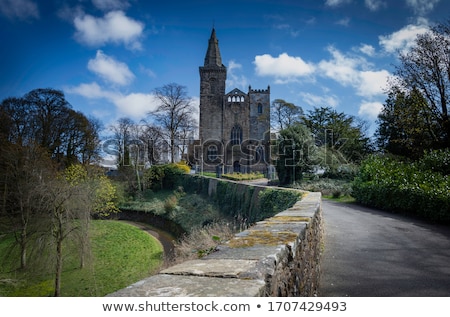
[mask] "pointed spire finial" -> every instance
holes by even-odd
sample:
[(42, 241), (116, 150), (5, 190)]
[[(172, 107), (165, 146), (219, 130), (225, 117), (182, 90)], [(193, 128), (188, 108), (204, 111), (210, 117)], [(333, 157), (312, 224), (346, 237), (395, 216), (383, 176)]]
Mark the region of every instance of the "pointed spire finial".
[(204, 66), (217, 66), (222, 67), (222, 61), (220, 52), (218, 44), (218, 40), (216, 36), (215, 28), (213, 27), (209, 41), (208, 47), (204, 62)]

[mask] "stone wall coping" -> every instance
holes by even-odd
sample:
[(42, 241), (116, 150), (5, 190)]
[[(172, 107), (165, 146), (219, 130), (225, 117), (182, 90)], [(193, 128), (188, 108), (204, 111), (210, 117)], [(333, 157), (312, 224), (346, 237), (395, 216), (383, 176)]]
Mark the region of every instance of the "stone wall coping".
[[(286, 280), (295, 280), (298, 286), (285, 286), (298, 289), (286, 292), (298, 292), (300, 288), (308, 289), (309, 295), (313, 295), (317, 286), (319, 267), (317, 252), (310, 252), (320, 249), (321, 233), (321, 194), (314, 192), (306, 192), (304, 196), (290, 208), (260, 222), (237, 234), (229, 241), (219, 246), (216, 251), (200, 259), (186, 261), (163, 270), (158, 274), (154, 275), (108, 295), (110, 297), (149, 296), (157, 297), (162, 296), (169, 297), (211, 296), (215, 297), (240, 296), (274, 296), (271, 284), (275, 284), (274, 279), (282, 280), (285, 278), (275, 275), (286, 274)], [(285, 268), (289, 266), (284, 263), (300, 261), (307, 262), (302, 270), (313, 276), (303, 277), (290, 276), (298, 273)], [(316, 227), (314, 233), (307, 233), (311, 226)], [(292, 260), (293, 257), (303, 257), (300, 259)], [(310, 281), (310, 285), (304, 286)]]

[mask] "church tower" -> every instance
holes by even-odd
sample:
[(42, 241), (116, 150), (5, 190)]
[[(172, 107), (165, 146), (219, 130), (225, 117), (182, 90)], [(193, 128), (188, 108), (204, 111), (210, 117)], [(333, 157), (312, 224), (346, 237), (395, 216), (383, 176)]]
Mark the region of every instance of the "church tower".
[(247, 173), (253, 171), (266, 171), (269, 164), (270, 126), (270, 88), (262, 90), (249, 89), (248, 93), (236, 88), (226, 93), (226, 84), (227, 70), (222, 61), (215, 30), (213, 27), (208, 44), (203, 66), (199, 67), (200, 77), (200, 108), (199, 139), (196, 143), (194, 153), (196, 164), (201, 164), (202, 171), (216, 171), (216, 173), (225, 173), (238, 172)]
[(223, 107), (222, 103), (225, 92), (225, 87), (227, 74), (227, 70), (222, 61), (215, 30), (213, 27), (204, 61), (204, 66), (199, 67), (200, 75), (200, 116), (199, 133), (200, 141), (204, 143), (208, 141), (213, 141), (222, 142), (222, 121)]

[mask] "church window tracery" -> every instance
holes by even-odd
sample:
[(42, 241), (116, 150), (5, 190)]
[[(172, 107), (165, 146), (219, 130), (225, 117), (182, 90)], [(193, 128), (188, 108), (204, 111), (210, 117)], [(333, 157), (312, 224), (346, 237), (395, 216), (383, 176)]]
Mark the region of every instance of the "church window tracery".
[(236, 125), (232, 128), (231, 133), (231, 144), (233, 145), (237, 145), (241, 144), (242, 140), (242, 128), (238, 125)]

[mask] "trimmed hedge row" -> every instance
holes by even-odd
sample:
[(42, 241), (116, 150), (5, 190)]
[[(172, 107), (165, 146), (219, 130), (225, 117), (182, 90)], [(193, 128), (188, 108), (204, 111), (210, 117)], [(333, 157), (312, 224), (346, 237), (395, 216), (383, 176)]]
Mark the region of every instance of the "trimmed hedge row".
[[(450, 177), (439, 172), (434, 171), (424, 167), (424, 161), (412, 163), (402, 162), (388, 157), (372, 156), (362, 162), (359, 173), (353, 183), (353, 195), (357, 201), (363, 204), (395, 212), (399, 212), (423, 217), (433, 221), (450, 223)], [(429, 155), (424, 158), (429, 159)]]
[[(264, 188), (265, 187), (249, 186), (241, 183), (212, 179), (190, 175), (183, 175), (179, 184), (183, 187), (186, 192), (193, 192), (203, 195), (210, 195), (210, 199), (219, 205), (222, 213), (245, 223), (250, 224), (265, 219), (293, 206), (301, 197), (301, 192), (295, 190)], [(210, 181), (217, 181), (217, 185), (215, 193), (211, 195), (208, 191)]]
[[(220, 214), (224, 216), (224, 219), (232, 219), (241, 226), (245, 227), (258, 221), (263, 220), (293, 206), (297, 201), (301, 199), (301, 192), (296, 190), (267, 188), (256, 186), (250, 186), (242, 183), (211, 178), (187, 174), (177, 166), (173, 164), (169, 164), (154, 167), (145, 172), (145, 179), (150, 188), (156, 191), (161, 189), (179, 191), (187, 193), (189, 195), (195, 194), (207, 199), (212, 203), (220, 208)], [(172, 195), (165, 203), (166, 213), (157, 215), (177, 222), (181, 225), (180, 221), (173, 218), (176, 213), (178, 199)], [(195, 219), (197, 224), (208, 223), (214, 220), (209, 215), (202, 212), (203, 207), (199, 207), (197, 214), (187, 217)]]

